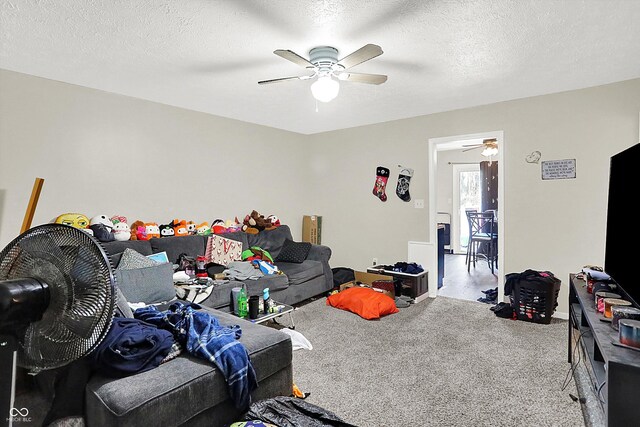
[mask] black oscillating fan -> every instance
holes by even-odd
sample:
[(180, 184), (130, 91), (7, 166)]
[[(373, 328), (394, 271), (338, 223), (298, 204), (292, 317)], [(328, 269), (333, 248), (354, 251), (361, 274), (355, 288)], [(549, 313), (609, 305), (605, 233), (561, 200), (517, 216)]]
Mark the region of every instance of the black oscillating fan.
[(29, 229), (19, 236), (0, 252), (0, 406), (1, 414), (0, 424), (9, 419), (15, 383), (15, 365), (29, 369), (31, 373), (63, 366), (90, 353), (102, 340), (109, 330), (115, 312), (115, 281), (108, 256), (96, 239), (79, 229), (61, 224), (46, 224)]

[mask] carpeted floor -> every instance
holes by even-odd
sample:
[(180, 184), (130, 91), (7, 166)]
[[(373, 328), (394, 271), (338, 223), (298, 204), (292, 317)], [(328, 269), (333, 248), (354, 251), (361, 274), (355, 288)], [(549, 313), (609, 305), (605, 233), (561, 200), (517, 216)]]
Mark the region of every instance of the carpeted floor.
[(346, 421), (359, 426), (399, 426), (403, 425), (444, 426), (585, 426), (580, 406), (570, 398), (569, 393), (577, 394), (573, 383), (562, 392), (561, 388), (569, 367), (567, 360), (567, 321), (556, 320), (547, 325), (497, 318), (486, 304), (440, 297), (408, 307), (378, 321), (367, 321), (354, 314), (327, 306), (325, 297), (299, 307), (294, 314), (297, 330), (313, 344), (313, 350), (300, 349), (294, 352), (294, 382), (304, 392), (310, 393), (307, 401), (334, 412)]

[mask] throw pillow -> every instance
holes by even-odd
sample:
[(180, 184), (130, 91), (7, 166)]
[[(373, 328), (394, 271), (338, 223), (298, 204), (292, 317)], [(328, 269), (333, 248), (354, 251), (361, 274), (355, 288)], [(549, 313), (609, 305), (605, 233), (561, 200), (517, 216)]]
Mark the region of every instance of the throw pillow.
[(283, 245), (281, 250), (275, 260), (275, 262), (284, 262), (301, 263), (305, 261), (312, 247), (311, 243), (307, 242), (295, 242), (289, 239), (286, 239)]
[(394, 300), (388, 296), (369, 288), (363, 287), (352, 287), (335, 294), (327, 297), (327, 305), (355, 313), (367, 320), (376, 319), (386, 315), (399, 312)]
[(154, 266), (159, 264), (157, 261), (153, 260), (138, 252), (130, 248), (126, 248), (123, 253), (118, 264), (117, 268), (123, 270), (127, 270), (146, 267)]

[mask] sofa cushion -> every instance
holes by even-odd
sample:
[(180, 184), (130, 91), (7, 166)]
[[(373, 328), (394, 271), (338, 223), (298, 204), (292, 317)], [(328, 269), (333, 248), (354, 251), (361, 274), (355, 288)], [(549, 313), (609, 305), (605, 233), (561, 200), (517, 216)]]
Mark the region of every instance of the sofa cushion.
[(155, 238), (150, 240), (153, 253), (166, 252), (168, 258), (170, 263), (178, 264), (178, 259), (180, 254), (185, 253), (190, 256), (195, 257), (205, 254), (207, 236), (193, 235), (191, 236), (168, 237), (162, 238)]
[(155, 304), (172, 300), (176, 298), (175, 289), (173, 282), (173, 269), (171, 263), (163, 263), (152, 266), (132, 269), (122, 269), (118, 268), (115, 272), (116, 282), (122, 293), (129, 303), (138, 303), (143, 302), (147, 304)]
[(283, 262), (302, 263), (307, 257), (311, 248), (311, 243), (307, 242), (295, 242), (287, 238), (284, 243), (280, 252), (274, 261), (277, 262)]
[(306, 260), (301, 263), (278, 262), (277, 265), (280, 270), (285, 274), (288, 279), (289, 285), (299, 285), (324, 274), (323, 266), (320, 261)]
[(272, 275), (266, 275), (256, 280), (248, 280), (244, 282), (247, 286), (249, 296), (256, 295), (262, 295), (263, 289), (268, 288), (270, 289), (270, 292), (286, 289), (289, 285), (289, 280), (287, 276), (282, 274), (276, 274)]
[(285, 225), (282, 225), (271, 230), (266, 230), (262, 231), (257, 234), (247, 234), (247, 240), (249, 247), (256, 246), (268, 251), (273, 258), (277, 257), (286, 239), (293, 240), (289, 227)]
[[(92, 377), (86, 389), (86, 412), (88, 425), (118, 425), (122, 426), (149, 425), (151, 419), (163, 420), (163, 425), (182, 425), (194, 416), (230, 398), (229, 397), (224, 377), (212, 363), (184, 354), (152, 370), (116, 380), (98, 375)], [(290, 337), (280, 331), (240, 319), (233, 315), (214, 310), (210, 311), (225, 325), (239, 324), (242, 329), (241, 341), (248, 351), (259, 382), (290, 366), (292, 361), (292, 347)]]

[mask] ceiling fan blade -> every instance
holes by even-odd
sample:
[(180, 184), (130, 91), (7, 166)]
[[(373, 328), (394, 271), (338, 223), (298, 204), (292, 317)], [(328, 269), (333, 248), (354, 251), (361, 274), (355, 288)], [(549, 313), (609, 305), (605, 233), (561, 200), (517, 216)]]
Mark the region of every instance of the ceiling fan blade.
[(474, 146), (470, 148), (468, 148), (464, 150), (461, 151), (464, 152), (472, 150), (479, 148), (480, 148), (484, 145), (476, 145), (478, 146)]
[(366, 61), (376, 57), (382, 54), (383, 52), (380, 46), (372, 44), (367, 44), (344, 58), (338, 61), (338, 65), (340, 65), (347, 69)]
[(309, 79), (314, 76), (312, 75), (310, 76), (297, 76), (280, 78), (267, 80), (259, 81), (258, 84), (268, 84), (291, 80), (304, 80)]
[(339, 80), (344, 80), (354, 82), (373, 84), (377, 85), (383, 83), (387, 81), (387, 75), (374, 74), (358, 73), (345, 72), (337, 74)]
[(313, 64), (306, 59), (302, 57), (294, 52), (290, 50), (285, 50), (279, 49), (274, 51), (274, 55), (275, 54), (296, 64), (304, 68), (315, 68), (314, 64)]

